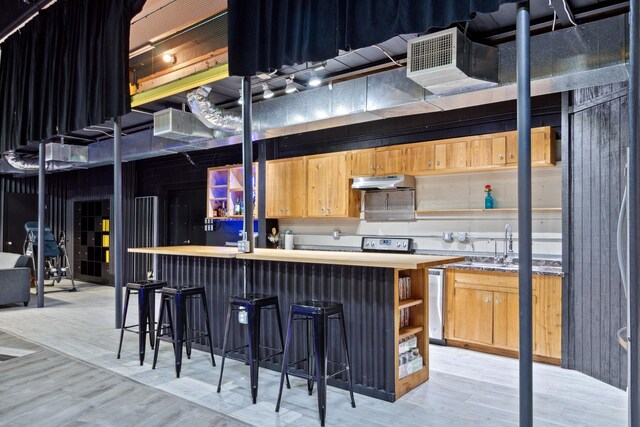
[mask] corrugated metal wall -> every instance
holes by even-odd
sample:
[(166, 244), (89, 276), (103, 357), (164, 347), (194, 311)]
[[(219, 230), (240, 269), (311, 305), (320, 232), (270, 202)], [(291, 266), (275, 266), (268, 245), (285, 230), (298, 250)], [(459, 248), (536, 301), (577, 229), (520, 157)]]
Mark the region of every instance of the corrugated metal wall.
[(622, 389), (626, 388), (626, 355), (616, 338), (616, 331), (626, 324), (626, 300), (617, 263), (616, 250), (616, 227), (624, 185), (624, 166), (628, 141), (628, 112), (626, 83), (574, 91), (573, 96), (573, 108), (570, 117), (571, 144), (569, 148), (569, 182), (564, 184), (569, 203), (568, 226), (563, 231), (563, 239), (568, 239), (569, 252), (564, 257), (569, 260), (564, 270), (570, 272), (565, 279), (566, 291), (563, 300), (563, 344), (566, 348), (563, 366), (579, 371)]
[[(392, 401), (395, 386), (394, 363), (393, 300), (393, 270), (380, 268), (277, 262), (255, 261), (248, 264), (249, 274), (248, 291), (279, 296), (281, 317), (285, 329), (289, 304), (311, 298), (340, 301), (344, 304), (347, 332), (350, 350), (354, 388), (357, 392)], [(217, 258), (163, 256), (160, 262), (161, 270), (159, 277), (173, 285), (197, 284), (206, 286), (213, 337), (214, 347), (219, 354), (222, 348), (228, 297), (243, 292), (243, 261)], [(263, 345), (276, 348), (280, 346), (275, 315), (271, 312), (265, 312), (262, 317), (261, 328), (261, 341)], [(343, 360), (341, 354), (339, 324), (335, 321), (330, 323), (329, 358), (338, 361)], [(292, 360), (302, 359), (306, 345), (304, 327), (301, 322), (297, 322), (292, 356)], [(246, 343), (245, 330), (234, 320), (229, 347), (234, 348)], [(202, 311), (199, 306), (193, 308), (192, 322), (202, 327)], [(262, 364), (270, 369), (279, 370), (280, 357), (266, 361)], [(331, 385), (346, 388), (346, 376), (329, 381)], [(161, 357), (173, 357), (170, 353)]]

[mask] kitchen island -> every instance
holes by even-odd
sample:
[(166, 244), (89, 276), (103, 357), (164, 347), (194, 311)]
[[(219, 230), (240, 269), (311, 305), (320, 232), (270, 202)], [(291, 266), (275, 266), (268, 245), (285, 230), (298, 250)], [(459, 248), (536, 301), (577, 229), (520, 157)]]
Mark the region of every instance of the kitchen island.
[[(214, 350), (221, 352), (227, 301), (231, 295), (246, 291), (278, 295), (283, 319), (291, 303), (313, 298), (338, 301), (344, 305), (351, 360), (351, 369), (355, 392), (389, 401), (395, 400), (429, 378), (428, 323), (428, 267), (462, 261), (463, 257), (351, 252), (257, 249), (252, 253), (238, 253), (236, 248), (200, 246), (182, 246), (178, 247), (132, 248), (128, 252), (159, 254), (158, 279), (165, 280), (171, 285), (205, 285), (209, 304)], [(263, 345), (279, 348), (275, 317), (266, 313), (262, 321)], [(340, 334), (329, 332), (329, 360), (342, 360), (343, 356), (338, 353)], [(293, 360), (301, 359), (307, 343), (301, 332), (292, 340)], [(413, 345), (417, 350), (412, 352), (416, 358), (401, 368), (399, 349), (401, 341), (405, 349)], [(234, 321), (230, 347), (236, 347), (244, 343), (244, 329)], [(262, 366), (276, 370), (280, 370), (280, 357), (262, 361)], [(346, 376), (338, 376), (328, 381), (330, 385), (346, 389)], [(195, 312), (195, 324), (203, 322), (202, 313)]]

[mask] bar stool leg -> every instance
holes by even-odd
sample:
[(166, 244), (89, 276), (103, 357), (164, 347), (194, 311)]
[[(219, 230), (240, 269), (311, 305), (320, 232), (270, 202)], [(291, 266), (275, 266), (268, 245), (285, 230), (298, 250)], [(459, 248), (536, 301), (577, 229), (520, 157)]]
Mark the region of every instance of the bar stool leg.
[(222, 358), (221, 367), (218, 385), (217, 393), (220, 393), (221, 389), (221, 385), (226, 357), (227, 345), (229, 333), (231, 316), (232, 312), (232, 305), (229, 303), (228, 307), (225, 325), (225, 332), (223, 342)]
[(341, 306), (339, 315), (340, 317), (340, 321), (341, 325), (342, 335), (343, 344), (346, 356), (346, 367), (347, 379), (349, 384), (349, 388), (351, 403), (351, 405), (354, 409), (356, 406), (353, 391), (353, 387), (351, 374), (350, 367), (350, 359), (347, 341), (345, 321), (343, 308)]
[(148, 329), (150, 344), (151, 349), (154, 349), (155, 341), (155, 291), (151, 290), (147, 293), (148, 301), (148, 319), (149, 325)]
[(190, 316), (191, 310), (186, 307), (188, 304), (192, 305), (192, 298), (186, 299), (186, 297), (184, 302), (185, 306), (185, 311), (184, 320), (185, 318), (184, 327), (184, 341), (186, 349), (187, 358), (190, 359), (191, 357), (191, 351), (192, 347), (191, 338), (190, 331), (191, 333), (191, 325), (190, 327), (191, 321)]
[(128, 308), (130, 294), (130, 290), (131, 289), (127, 288), (125, 294), (125, 299), (123, 312), (123, 316), (121, 325), (121, 329), (120, 338), (117, 356), (117, 359), (120, 359), (124, 333), (125, 331), (125, 327)]
[(145, 355), (145, 346), (148, 322), (149, 312), (148, 296), (143, 287), (140, 287), (138, 294), (138, 331), (139, 351), (139, 355), (140, 365), (142, 366), (144, 361)]
[(315, 374), (314, 359), (314, 348), (313, 344), (314, 340), (313, 331), (313, 326), (312, 319), (305, 319), (306, 326), (306, 330), (307, 358), (307, 374), (310, 376), (307, 380), (308, 395), (311, 396), (313, 393), (314, 383), (314, 379), (312, 378)]
[(258, 391), (258, 381), (259, 359), (260, 316), (260, 309), (251, 305), (247, 307), (248, 321), (248, 334), (250, 375), (250, 379), (252, 400), (254, 404), (256, 403)]
[(217, 366), (215, 361), (212, 341), (212, 337), (210, 321), (209, 317), (207, 301), (206, 300), (206, 293), (203, 293), (202, 298), (201, 297), (203, 307), (206, 326), (207, 337), (209, 342), (209, 346), (212, 362), (212, 366)]
[(321, 426), (325, 426), (326, 408), (326, 369), (327, 365), (326, 342), (326, 332), (327, 320), (326, 315), (316, 315), (313, 317), (314, 335), (314, 344), (316, 377), (318, 400), (318, 408)]
[(281, 374), (281, 378), (280, 382), (279, 391), (275, 412), (279, 412), (280, 407), (283, 388), (285, 375), (287, 374), (289, 359), (289, 349), (291, 338), (293, 334), (293, 328), (294, 318), (293, 311), (290, 307), (287, 326), (287, 331), (284, 350), (282, 363)]
[(164, 318), (166, 303), (166, 299), (164, 295), (161, 295), (161, 300), (160, 305), (158, 322), (156, 336), (152, 369), (156, 368), (159, 347), (159, 343), (163, 325), (164, 325)]
[[(275, 304), (276, 316), (278, 326), (278, 330), (281, 344), (281, 348), (284, 353), (284, 340), (282, 332), (282, 324), (280, 314), (279, 304), (277, 300), (276, 300)], [(285, 375), (287, 388), (289, 389), (291, 388), (289, 380), (288, 373)]]
[(176, 377), (180, 377), (184, 336), (185, 322), (186, 318), (185, 314), (186, 314), (185, 300), (181, 292), (177, 292), (175, 298), (175, 304), (176, 312), (174, 317), (175, 325), (173, 329), (174, 333), (174, 337), (175, 347), (174, 346)]

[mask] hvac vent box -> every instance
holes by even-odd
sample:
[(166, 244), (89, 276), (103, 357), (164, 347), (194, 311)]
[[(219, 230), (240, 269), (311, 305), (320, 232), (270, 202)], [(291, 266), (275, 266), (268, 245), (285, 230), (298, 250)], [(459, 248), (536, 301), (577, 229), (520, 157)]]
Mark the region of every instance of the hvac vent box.
[(191, 113), (170, 108), (154, 113), (154, 136), (187, 142), (197, 142), (209, 139), (213, 139), (213, 131), (207, 127)]
[(82, 163), (88, 163), (88, 146), (69, 145), (60, 143), (47, 143), (45, 147), (45, 161), (48, 162)]
[(468, 41), (456, 27), (446, 30), (412, 39), (408, 41), (407, 77), (435, 94), (441, 95), (476, 90), (497, 85), (498, 67), (498, 52), (497, 48)]

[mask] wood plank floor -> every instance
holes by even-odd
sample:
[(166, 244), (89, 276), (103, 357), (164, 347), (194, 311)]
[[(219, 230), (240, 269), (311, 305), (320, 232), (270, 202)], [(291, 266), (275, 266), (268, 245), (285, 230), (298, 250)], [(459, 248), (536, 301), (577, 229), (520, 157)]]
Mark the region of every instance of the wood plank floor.
[[(212, 367), (207, 354), (196, 350), (189, 361), (184, 358), (181, 378), (176, 380), (170, 343), (161, 343), (159, 364), (156, 370), (151, 369), (149, 356), (144, 366), (140, 366), (137, 357), (137, 335), (125, 334), (122, 359), (116, 359), (119, 331), (114, 328), (114, 289), (109, 287), (80, 284), (78, 293), (59, 292), (63, 287), (47, 288), (44, 309), (35, 309), (35, 295), (29, 307), (16, 306), (0, 306), (0, 329), (34, 343), (8, 343), (18, 338), (0, 335), (0, 354), (4, 346), (30, 351), (39, 346), (49, 347), (31, 354), (0, 363), (0, 425), (51, 425), (95, 424), (100, 425), (171, 425), (187, 420), (192, 425), (235, 425), (233, 418), (258, 426), (318, 426), (316, 397), (307, 396), (305, 380), (292, 379), (292, 389), (284, 391), (281, 413), (275, 414), (279, 374), (265, 369), (260, 370), (260, 387), (257, 405), (251, 404), (247, 366), (239, 362), (227, 361), (222, 393), (215, 393), (220, 367)], [(350, 408), (347, 392), (330, 387), (328, 394), (327, 425), (374, 426), (426, 425), (431, 426), (491, 426), (518, 425), (518, 360), (449, 347), (431, 346), (431, 379), (393, 404), (356, 394), (357, 409)], [(626, 393), (576, 372), (548, 365), (534, 364), (534, 416), (536, 425), (547, 426), (565, 425), (626, 426)], [(65, 355), (79, 367), (66, 386), (61, 384), (66, 366)], [(21, 364), (22, 374), (16, 376), (8, 366), (15, 363)], [(75, 405), (85, 406), (85, 413), (73, 413)], [(6, 395), (15, 387), (21, 387), (16, 397)], [(45, 392), (42, 381), (55, 388)], [(167, 393), (180, 399), (170, 403)], [(151, 407), (156, 404), (163, 408), (156, 412)], [(148, 422), (142, 414), (153, 414)], [(106, 377), (94, 378), (97, 373)], [(154, 392), (160, 397), (149, 397)]]

